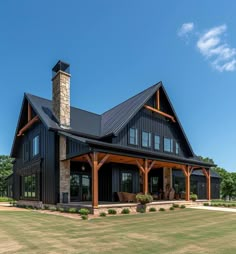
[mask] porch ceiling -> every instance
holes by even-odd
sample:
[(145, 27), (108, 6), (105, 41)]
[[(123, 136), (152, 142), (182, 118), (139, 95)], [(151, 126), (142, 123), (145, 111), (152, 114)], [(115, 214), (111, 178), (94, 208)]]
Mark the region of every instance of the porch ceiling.
[[(144, 161), (145, 160), (140, 158), (127, 156), (113, 154), (109, 154), (109, 156), (105, 163), (105, 164), (110, 163), (115, 163), (128, 164), (137, 166), (138, 163), (142, 165), (143, 165)], [(150, 164), (154, 161), (153, 167), (151, 168), (160, 168), (167, 167), (175, 169), (180, 169), (180, 170), (184, 169), (187, 165), (174, 163), (170, 162), (161, 161), (157, 160), (148, 160), (148, 164), (149, 162)], [(88, 162), (86, 156), (87, 155), (82, 155), (71, 159), (71, 161)], [(108, 153), (98, 153), (98, 160), (101, 161), (107, 154)]]

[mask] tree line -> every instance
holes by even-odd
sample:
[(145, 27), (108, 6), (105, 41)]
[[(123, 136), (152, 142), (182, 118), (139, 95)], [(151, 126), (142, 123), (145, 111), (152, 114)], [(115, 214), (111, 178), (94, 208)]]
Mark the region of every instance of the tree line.
[(12, 174), (13, 170), (12, 172), (13, 165), (12, 163), (13, 159), (9, 156), (5, 155), (0, 155), (0, 196), (6, 196), (7, 192), (7, 182), (6, 180), (8, 176)]

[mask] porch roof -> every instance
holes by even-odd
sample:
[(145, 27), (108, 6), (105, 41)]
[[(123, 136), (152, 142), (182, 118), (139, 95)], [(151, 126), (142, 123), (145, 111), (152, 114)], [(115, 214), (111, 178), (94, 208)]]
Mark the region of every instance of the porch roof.
[[(89, 147), (88, 152), (95, 151), (113, 154), (139, 158), (146, 158), (152, 160), (156, 160), (164, 162), (174, 163), (193, 166), (196, 167), (204, 167), (208, 168), (216, 166), (215, 165), (210, 163), (207, 163), (197, 159), (196, 157), (187, 158), (183, 158), (175, 155), (169, 154), (165, 154), (158, 152), (153, 152), (148, 150), (146, 151), (131, 147), (124, 146), (117, 144), (106, 143), (106, 142), (90, 139), (77, 136), (64, 132), (58, 132), (59, 135), (62, 135), (74, 140), (78, 141), (76, 142), (87, 144)], [(78, 154), (73, 154), (73, 156), (68, 156), (68, 158), (66, 159), (71, 159), (77, 157), (81, 155), (82, 154), (78, 152)]]

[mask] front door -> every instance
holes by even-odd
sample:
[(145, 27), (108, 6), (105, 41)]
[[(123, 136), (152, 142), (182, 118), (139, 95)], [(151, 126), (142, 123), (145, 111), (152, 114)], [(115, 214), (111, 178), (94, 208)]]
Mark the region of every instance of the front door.
[(91, 201), (91, 176), (87, 174), (77, 174), (73, 173), (75, 174), (71, 174), (70, 181), (70, 192), (71, 200), (72, 202), (87, 201)]

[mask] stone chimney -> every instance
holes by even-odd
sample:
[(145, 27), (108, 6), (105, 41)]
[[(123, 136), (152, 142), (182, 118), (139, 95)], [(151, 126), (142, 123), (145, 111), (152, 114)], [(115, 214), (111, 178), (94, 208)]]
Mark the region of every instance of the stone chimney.
[(59, 61), (58, 62), (52, 69), (53, 74), (52, 81), (52, 106), (53, 112), (57, 119), (61, 128), (70, 128), (70, 76), (71, 78), (69, 67), (71, 66), (65, 62)]

